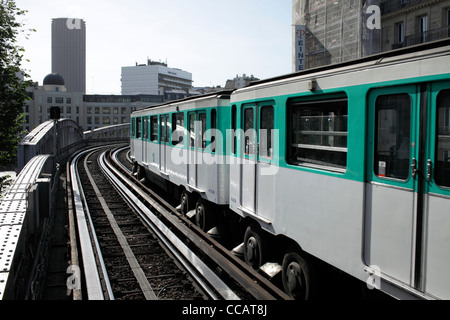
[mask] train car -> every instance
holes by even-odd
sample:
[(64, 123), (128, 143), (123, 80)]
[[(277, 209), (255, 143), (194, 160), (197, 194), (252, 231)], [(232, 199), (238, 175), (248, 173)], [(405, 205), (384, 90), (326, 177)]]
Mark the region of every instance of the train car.
[(205, 230), (214, 224), (214, 214), (208, 214), (211, 210), (211, 205), (228, 205), (229, 197), (229, 167), (224, 159), (226, 153), (224, 141), (221, 135), (229, 126), (230, 91), (223, 92), (194, 97), (136, 111), (131, 115), (131, 157), (135, 164), (135, 171), (139, 178), (147, 177), (157, 183), (162, 187), (173, 192), (179, 196), (181, 204), (181, 210), (185, 215), (194, 210), (197, 225)]
[(243, 238), (246, 261), (258, 270), (276, 254), (281, 255), (282, 281), (286, 292), (296, 298), (308, 298), (314, 287), (314, 261), (322, 261), (397, 298), (450, 299), (450, 135), (450, 41), (420, 49), (416, 48), (377, 56), (350, 63), (303, 72), (258, 82), (237, 90), (231, 96), (231, 121), (236, 133), (227, 139), (230, 161), (230, 209), (244, 219), (247, 227)]
[(214, 225), (227, 232), (236, 248), (242, 248), (245, 261), (255, 269), (264, 269), (268, 265), (278, 264), (284, 291), (296, 299), (306, 299), (312, 296), (316, 285), (318, 265), (329, 265), (396, 298), (450, 299), (450, 194), (450, 47), (450, 41), (446, 41), (398, 50), (338, 65), (328, 66), (257, 82), (238, 90), (192, 98), (134, 112), (131, 121), (131, 153), (138, 176), (157, 177), (174, 187), (179, 198), (181, 211), (196, 219), (196, 224), (207, 232)]

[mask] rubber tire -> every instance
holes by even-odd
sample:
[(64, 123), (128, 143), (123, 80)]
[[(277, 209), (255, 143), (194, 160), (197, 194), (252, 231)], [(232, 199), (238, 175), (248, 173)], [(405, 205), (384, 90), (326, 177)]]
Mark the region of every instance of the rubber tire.
[(314, 279), (310, 262), (297, 252), (289, 252), (284, 256), (282, 268), (282, 282), (285, 293), (296, 300), (311, 300), (313, 296), (314, 283), (313, 279)]
[(251, 266), (254, 270), (258, 270), (265, 262), (266, 258), (266, 254), (265, 249), (267, 248), (266, 241), (261, 228), (257, 224), (253, 224), (247, 227), (244, 237), (244, 258), (246, 263)]
[(146, 178), (146, 174), (145, 170), (142, 166), (138, 165), (137, 172), (137, 176), (136, 176), (139, 181), (140, 181), (144, 178)]
[(190, 210), (194, 209), (193, 204), (192, 206), (193, 200), (192, 195), (190, 194), (185, 190), (184, 189), (181, 193), (180, 198), (181, 210), (181, 214), (185, 216)]
[(196, 203), (196, 207), (195, 222), (197, 226), (198, 227), (205, 232), (209, 231), (214, 225), (214, 217), (212, 212), (211, 207), (204, 199), (200, 198)]

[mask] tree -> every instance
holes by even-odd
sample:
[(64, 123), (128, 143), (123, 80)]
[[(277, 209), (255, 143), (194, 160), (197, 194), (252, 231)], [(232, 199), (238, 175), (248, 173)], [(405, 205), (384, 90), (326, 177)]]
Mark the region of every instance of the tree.
[(19, 33), (24, 32), (22, 23), (17, 21), (17, 17), (25, 15), (26, 11), (18, 9), (13, 0), (0, 0), (0, 167), (3, 167), (16, 159), (17, 155), (17, 146), (22, 136), (21, 126), (23, 119), (23, 108), (28, 98), (26, 90), (31, 81), (24, 81), (18, 76), (29, 77), (21, 68), (21, 64), (23, 57), (24, 49), (16, 44)]

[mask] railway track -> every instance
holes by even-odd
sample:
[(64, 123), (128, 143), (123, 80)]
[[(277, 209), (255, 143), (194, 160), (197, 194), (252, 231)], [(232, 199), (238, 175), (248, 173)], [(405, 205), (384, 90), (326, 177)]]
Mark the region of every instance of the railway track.
[[(274, 300), (288, 299), (283, 292), (236, 257), (180, 214), (174, 207), (135, 178), (125, 164), (120, 164), (119, 154), (123, 160), (123, 150), (114, 150), (96, 149), (78, 156), (72, 161), (70, 173), (74, 188), (73, 192), (78, 225), (81, 250), (83, 254), (83, 263), (86, 280), (86, 289), (89, 299), (189, 299), (212, 299), (237, 300), (241, 299)], [(81, 210), (88, 213), (83, 218)]]

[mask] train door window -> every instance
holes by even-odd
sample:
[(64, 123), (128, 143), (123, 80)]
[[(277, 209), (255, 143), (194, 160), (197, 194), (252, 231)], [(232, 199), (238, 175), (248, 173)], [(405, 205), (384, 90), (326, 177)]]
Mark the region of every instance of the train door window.
[(254, 153), (254, 141), (255, 135), (254, 116), (254, 111), (253, 107), (249, 107), (244, 109), (244, 151), (246, 155), (253, 155)]
[(156, 116), (152, 116), (150, 119), (151, 133), (151, 141), (158, 141), (158, 119)]
[(273, 140), (274, 118), (274, 110), (273, 106), (264, 106), (261, 108), (260, 121), (260, 137), (259, 135), (260, 143), (260, 157), (267, 158), (272, 158), (273, 154)]
[(216, 109), (212, 109), (211, 112), (211, 150), (214, 154), (215, 150), (216, 141), (217, 120), (217, 113)]
[(172, 115), (172, 144), (181, 146), (183, 145), (184, 133), (184, 113), (177, 113)]
[(149, 119), (148, 117), (144, 117), (143, 120), (143, 138), (144, 140), (148, 140), (149, 136)]
[(232, 108), (231, 116), (232, 126), (232, 144), (231, 149), (233, 154), (236, 154), (237, 148), (237, 138), (236, 134), (237, 128), (237, 110), (236, 105), (233, 105)]
[(379, 96), (376, 102), (375, 146), (374, 173), (380, 177), (385, 177), (404, 180), (408, 179), (410, 168), (411, 124), (411, 100), (408, 94), (395, 94)]
[(131, 137), (135, 138), (136, 130), (135, 132), (136, 124), (136, 118), (132, 118), (131, 123)]
[(347, 98), (334, 99), (311, 101), (294, 101), (290, 103), (288, 111), (289, 135), (290, 135), (288, 149), (290, 153), (288, 159), (290, 164), (319, 168), (327, 170), (342, 172), (346, 171), (347, 163), (348, 105)]
[(143, 118), (140, 117), (136, 118), (136, 137), (137, 139), (141, 139), (142, 135), (142, 119)]
[(196, 117), (195, 113), (189, 115), (189, 119), (190, 137), (190, 147), (193, 148), (195, 147), (196, 136), (195, 135), (195, 121)]
[(206, 113), (200, 113), (199, 116), (199, 125), (200, 133), (199, 131), (201, 142), (201, 148), (204, 149), (206, 148), (206, 132), (207, 124), (206, 117)]
[(161, 124), (160, 122), (161, 130), (161, 142), (167, 143), (168, 141), (169, 143), (169, 138), (168, 133), (169, 135), (168, 120), (168, 116), (164, 115), (165, 116), (161, 116)]
[(436, 141), (435, 170), (434, 177), (437, 185), (444, 187), (450, 187), (450, 90), (443, 90), (438, 94), (437, 109)]

